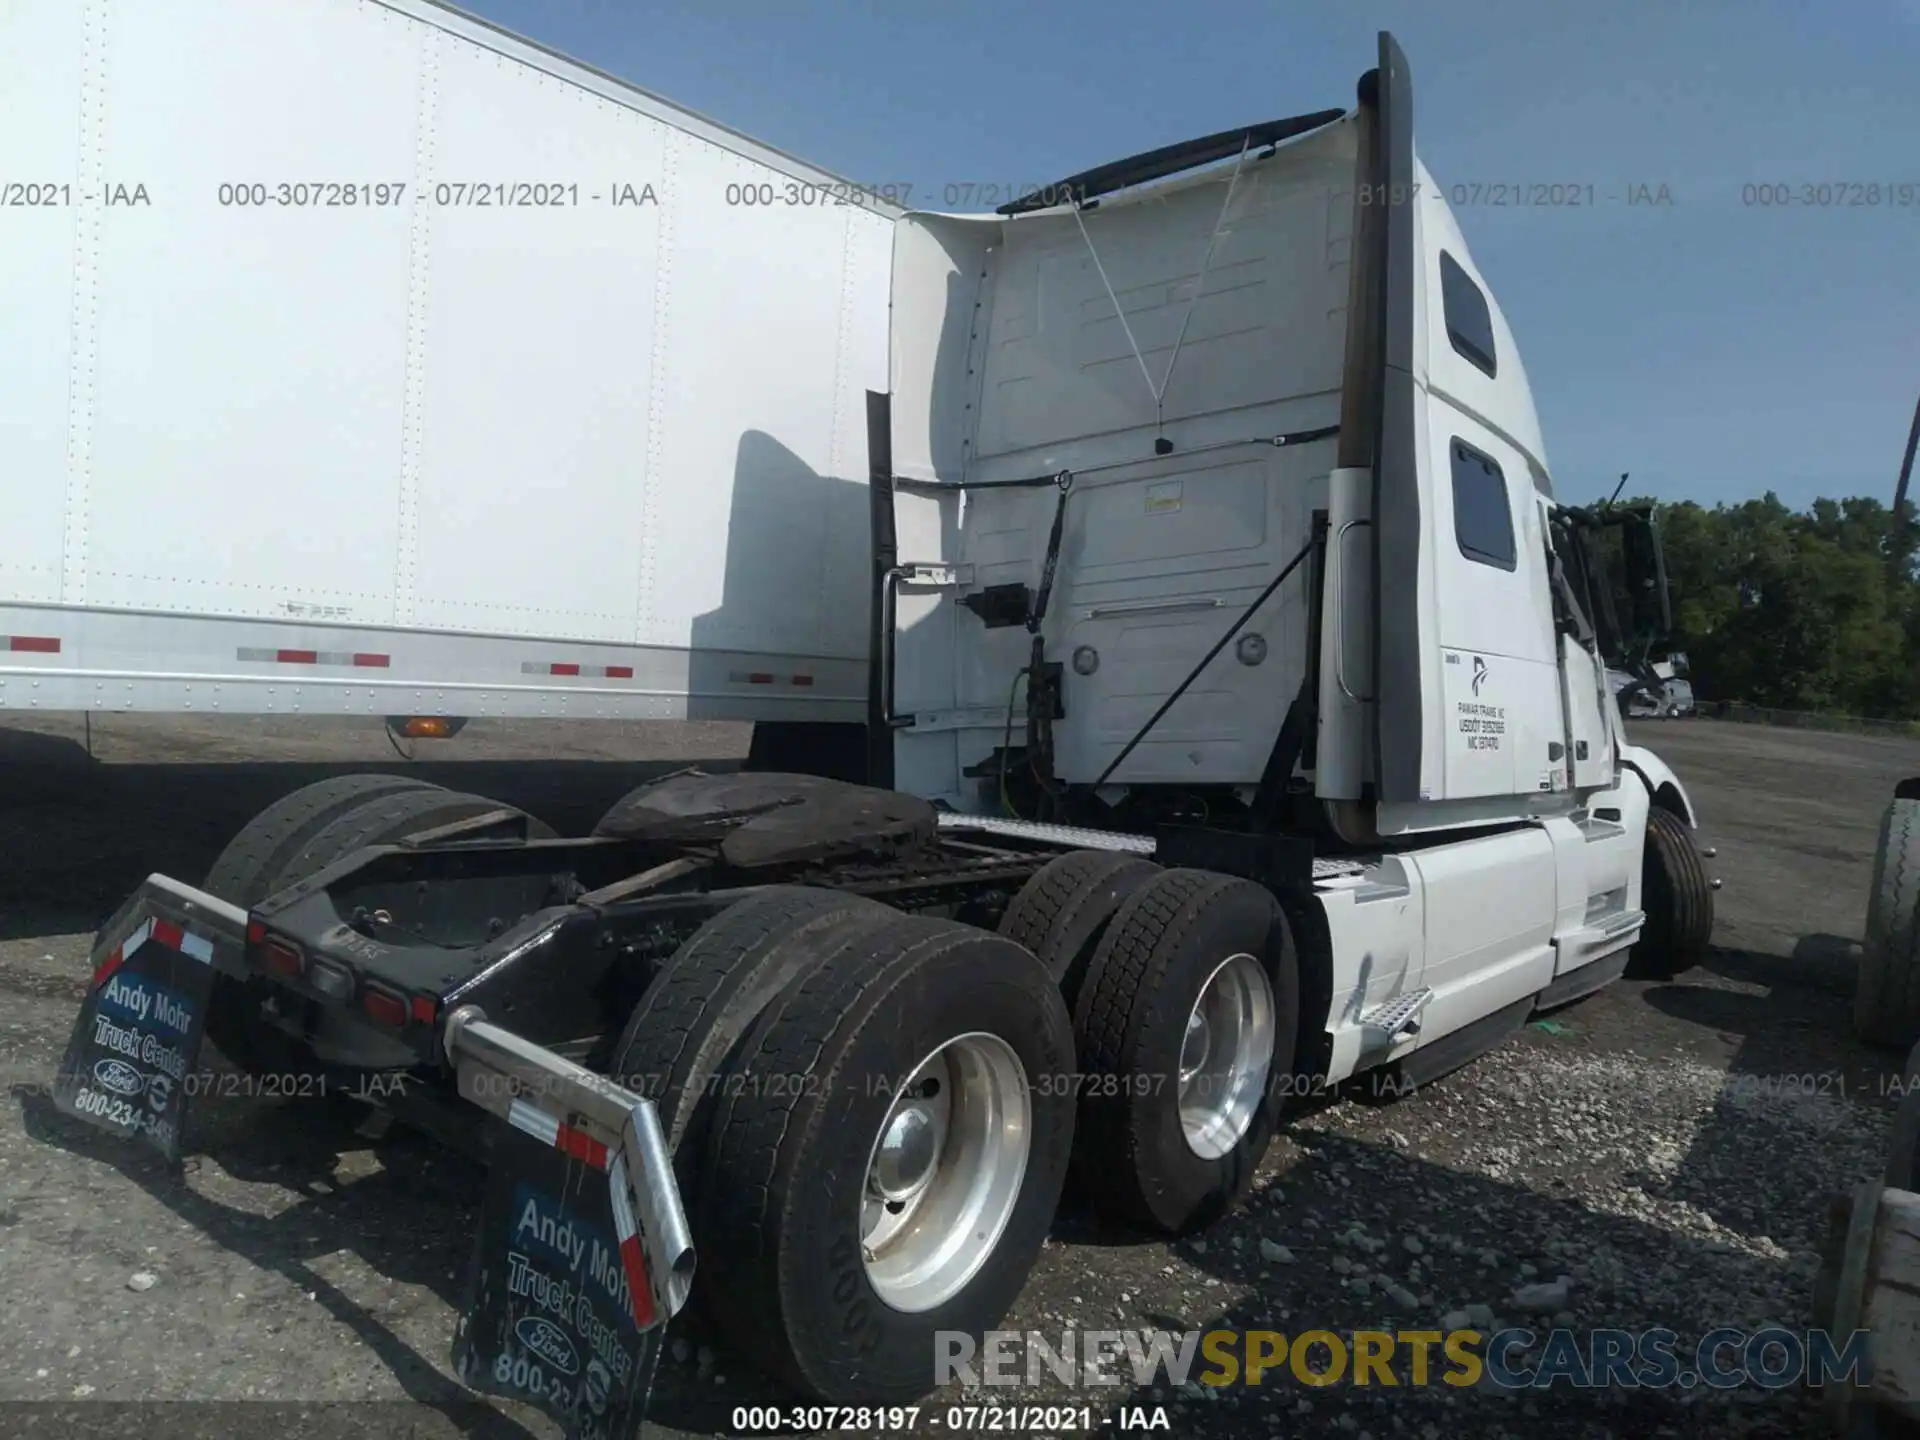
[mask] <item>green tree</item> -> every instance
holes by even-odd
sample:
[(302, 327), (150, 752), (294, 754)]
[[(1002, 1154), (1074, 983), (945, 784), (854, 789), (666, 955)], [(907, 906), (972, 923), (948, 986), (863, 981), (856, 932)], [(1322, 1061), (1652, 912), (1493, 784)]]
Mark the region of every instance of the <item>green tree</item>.
[(1897, 538), (1890, 507), (1868, 496), (1818, 500), (1805, 511), (1793, 511), (1770, 492), (1758, 499), (1706, 508), (1691, 502), (1656, 504), (1674, 601), (1675, 649), (1686, 652), (1697, 693), (1703, 698), (1738, 700), (1769, 706), (1897, 719), (1920, 719), (1920, 584), (1914, 575), (1914, 533)]

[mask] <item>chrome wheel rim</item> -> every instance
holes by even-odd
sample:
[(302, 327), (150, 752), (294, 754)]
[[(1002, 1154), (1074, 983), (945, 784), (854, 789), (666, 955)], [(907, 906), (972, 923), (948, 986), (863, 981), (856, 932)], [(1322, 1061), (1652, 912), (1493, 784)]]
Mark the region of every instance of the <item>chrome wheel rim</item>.
[(918, 1314), (946, 1302), (971, 1280), (995, 1248), (1019, 1198), (1032, 1142), (1029, 1092), (1023, 1065), (1006, 1041), (987, 1033), (971, 1033), (952, 1038), (921, 1061), (893, 1091), (893, 1100), (870, 1149), (859, 1219), (864, 1270), (878, 1298), (895, 1310)]
[(1271, 1066), (1275, 1035), (1274, 1005), (1271, 985), (1263, 966), (1251, 954), (1237, 953), (1220, 963), (1205, 980), (1187, 1019), (1179, 1060), (1179, 1112), (1187, 1147), (1204, 1160), (1227, 1155), (1247, 1133), (1260, 1106)]

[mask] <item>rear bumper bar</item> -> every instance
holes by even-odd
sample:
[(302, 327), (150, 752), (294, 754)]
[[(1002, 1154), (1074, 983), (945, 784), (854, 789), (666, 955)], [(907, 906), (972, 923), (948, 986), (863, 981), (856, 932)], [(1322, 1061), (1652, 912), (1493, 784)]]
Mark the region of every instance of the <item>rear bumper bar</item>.
[[(247, 978), (247, 911), (164, 875), (151, 875), (101, 930), (92, 958), (93, 976), (56, 1083), (56, 1104), (79, 1120), (178, 1157), (187, 1103), (192, 1098), (207, 1005), (217, 977)], [(643, 1331), (677, 1314), (689, 1296), (695, 1261), (690, 1231), (660, 1123), (652, 1103), (495, 1023), (471, 1004), (446, 1015), (441, 1036), (459, 1096), (505, 1121), (511, 1128), (606, 1177), (606, 1208), (627, 1269), (636, 1321)]]

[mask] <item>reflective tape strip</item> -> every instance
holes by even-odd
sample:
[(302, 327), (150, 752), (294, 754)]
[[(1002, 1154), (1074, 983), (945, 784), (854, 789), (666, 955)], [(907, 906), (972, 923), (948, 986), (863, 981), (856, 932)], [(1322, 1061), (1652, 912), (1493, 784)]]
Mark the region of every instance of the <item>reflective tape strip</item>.
[(213, 952), (212, 941), (187, 929), (178, 923), (162, 919), (152, 921), (152, 938), (161, 944), (177, 952), (205, 963), (211, 963)]
[(0, 638), (0, 647), (14, 653), (61, 653), (61, 641), (58, 637), (7, 636)]
[(628, 1188), (629, 1178), (624, 1158), (615, 1154), (608, 1169), (616, 1236), (624, 1272), (628, 1283), (633, 1316), (638, 1328), (643, 1331), (654, 1325), (656, 1314), (649, 1278)]
[(634, 679), (633, 666), (619, 665), (594, 666), (568, 662), (529, 662), (522, 662), (521, 670), (522, 674), (611, 679)]
[(390, 655), (367, 652), (331, 652), (282, 648), (240, 647), (237, 652), (237, 659), (249, 662), (277, 664), (358, 668), (390, 668)]
[(213, 957), (213, 943), (209, 938), (187, 930), (177, 922), (150, 917), (125, 937), (102, 961), (94, 973), (90, 988), (98, 989), (123, 965), (127, 957), (150, 939), (191, 958), (211, 965)]
[(608, 1151), (606, 1146), (586, 1133), (563, 1123), (553, 1116), (526, 1101), (517, 1098), (511, 1101), (507, 1118), (514, 1127), (556, 1149), (603, 1171), (608, 1167)]
[(138, 949), (152, 934), (155, 928), (155, 921), (150, 917), (125, 937), (102, 961), (94, 973), (90, 988), (98, 989), (121, 967), (127, 955)]
[(764, 685), (782, 685), (800, 687), (811, 687), (814, 683), (814, 677), (806, 674), (781, 675), (769, 672), (729, 672), (729, 682), (737, 684)]

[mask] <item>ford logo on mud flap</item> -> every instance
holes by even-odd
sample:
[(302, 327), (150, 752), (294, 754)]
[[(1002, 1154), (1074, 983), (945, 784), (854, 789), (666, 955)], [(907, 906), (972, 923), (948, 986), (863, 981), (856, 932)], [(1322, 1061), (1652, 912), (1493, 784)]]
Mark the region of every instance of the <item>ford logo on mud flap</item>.
[(578, 1359), (574, 1346), (564, 1332), (543, 1316), (525, 1316), (515, 1325), (515, 1333), (527, 1349), (566, 1375), (572, 1376), (578, 1368)]
[(101, 1087), (117, 1095), (130, 1096), (138, 1093), (144, 1088), (146, 1076), (124, 1060), (109, 1057), (98, 1061), (94, 1068), (94, 1078)]

